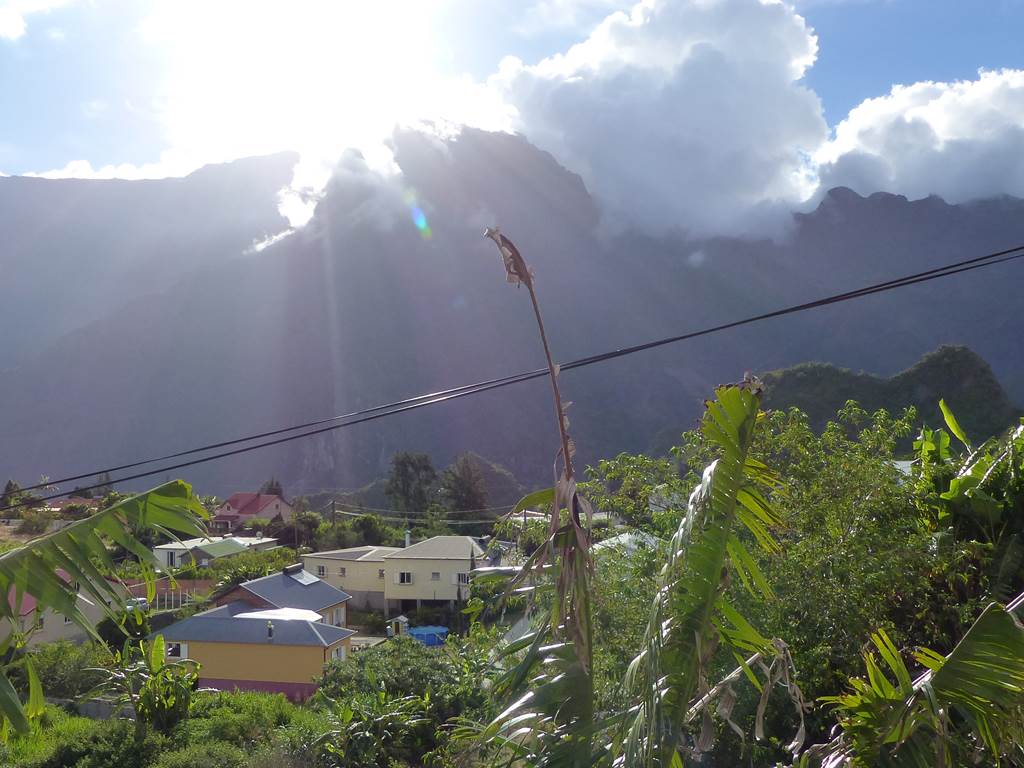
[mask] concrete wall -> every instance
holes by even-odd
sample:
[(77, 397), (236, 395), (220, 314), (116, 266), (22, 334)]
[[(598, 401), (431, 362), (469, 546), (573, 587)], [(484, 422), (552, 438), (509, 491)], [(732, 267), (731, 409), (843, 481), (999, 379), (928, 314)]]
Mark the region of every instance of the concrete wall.
[[(459, 596), (458, 574), (468, 574), (470, 570), (470, 558), (437, 560), (391, 556), (386, 559), (385, 598), (389, 600), (456, 600)], [(400, 572), (408, 572), (412, 574), (412, 584), (400, 584)], [(469, 584), (461, 584), (461, 598), (466, 598), (469, 593)]]

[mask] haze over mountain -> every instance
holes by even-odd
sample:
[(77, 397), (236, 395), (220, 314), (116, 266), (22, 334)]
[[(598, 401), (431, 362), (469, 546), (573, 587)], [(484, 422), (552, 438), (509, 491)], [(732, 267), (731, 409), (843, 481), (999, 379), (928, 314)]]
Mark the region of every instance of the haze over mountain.
[[(446, 141), (411, 130), (395, 134), (392, 151), (402, 173), (383, 179), (353, 153), (343, 158), (309, 225), (257, 252), (250, 246), (285, 227), (274, 206), (288, 157), (254, 159), (205, 169), (185, 179), (149, 182), (0, 179), (0, 192), (18, 200), (18, 215), (1, 205), (7, 241), (18, 243), (16, 306), (21, 325), (4, 324), (0, 344), (9, 363), (0, 375), (0, 474), (29, 482), (186, 448), (540, 366), (544, 363), (527, 295), (508, 286), (493, 244), (480, 237), (484, 225), (499, 224), (533, 266), (555, 356), (562, 361), (714, 324), (1024, 242), (1024, 201), (1006, 196), (951, 206), (935, 196), (915, 201), (881, 192), (864, 198), (843, 187), (829, 191), (814, 212), (794, 215), (787, 236), (777, 241), (601, 233), (599, 209), (580, 178), (518, 136), (467, 129)], [(1024, 392), (1024, 359), (1019, 355), (1016, 265), (1005, 265), (675, 345), (563, 375), (574, 434), (585, 462), (623, 450), (643, 450), (662, 429), (690, 426), (714, 383), (814, 359), (891, 376), (941, 344), (965, 344), (988, 361), (1019, 403)], [(528, 484), (548, 480), (556, 444), (546, 383), (539, 380), (186, 470), (204, 492), (228, 492), (277, 475), (291, 491), (363, 484), (380, 475), (395, 450), (427, 450), (440, 466), (465, 449), (502, 463)], [(67, 290), (51, 291), (52, 281), (73, 282), (79, 302), (66, 307)], [(53, 229), (50, 218), (62, 207), (78, 211)], [(69, 184), (88, 206), (75, 209), (68, 201)]]

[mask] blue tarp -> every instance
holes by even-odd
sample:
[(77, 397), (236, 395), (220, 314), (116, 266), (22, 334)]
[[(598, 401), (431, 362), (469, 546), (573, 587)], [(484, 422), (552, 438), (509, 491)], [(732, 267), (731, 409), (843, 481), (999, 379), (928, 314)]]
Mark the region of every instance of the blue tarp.
[(425, 645), (430, 646), (439, 646), (444, 644), (449, 628), (442, 626), (422, 626), (418, 627), (412, 627), (407, 630), (408, 634)]

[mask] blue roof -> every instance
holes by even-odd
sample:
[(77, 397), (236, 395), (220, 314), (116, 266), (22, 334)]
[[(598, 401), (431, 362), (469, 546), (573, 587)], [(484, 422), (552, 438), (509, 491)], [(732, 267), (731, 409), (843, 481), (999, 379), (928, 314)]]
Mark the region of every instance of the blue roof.
[(274, 637), (268, 638), (268, 622), (262, 619), (236, 618), (219, 611), (213, 615), (198, 614), (171, 625), (153, 635), (163, 635), (166, 641), (181, 642), (216, 642), (292, 646), (312, 646), (327, 647), (355, 634), (354, 630), (329, 625), (321, 622), (277, 620), (273, 621)]
[(279, 608), (291, 607), (319, 611), (351, 599), (349, 594), (319, 579), (300, 567), (286, 572), (280, 571), (270, 575), (243, 583), (241, 587)]

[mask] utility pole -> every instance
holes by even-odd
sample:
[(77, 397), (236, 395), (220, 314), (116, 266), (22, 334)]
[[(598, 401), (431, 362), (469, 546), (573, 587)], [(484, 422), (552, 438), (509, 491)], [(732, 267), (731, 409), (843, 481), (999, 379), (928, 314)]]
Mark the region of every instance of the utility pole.
[(331, 515), (332, 531), (336, 526), (336, 501), (333, 497), (331, 500)]

